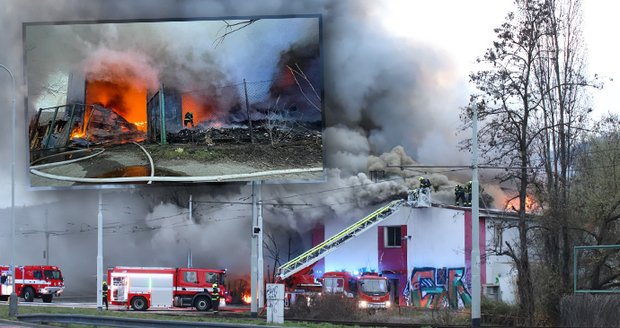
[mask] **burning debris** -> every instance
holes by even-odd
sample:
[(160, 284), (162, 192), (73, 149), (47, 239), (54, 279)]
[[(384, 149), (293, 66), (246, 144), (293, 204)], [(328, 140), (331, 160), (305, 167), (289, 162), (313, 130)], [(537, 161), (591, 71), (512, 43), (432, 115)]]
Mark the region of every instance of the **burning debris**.
[(280, 145), (284, 144), (289, 145), (306, 142), (322, 144), (322, 133), (319, 126), (307, 124), (301, 125), (296, 129), (278, 126), (270, 127), (263, 122), (255, 122), (252, 124), (262, 124), (254, 127), (251, 131), (247, 126), (209, 127), (205, 128), (197, 127), (193, 129), (183, 129), (176, 133), (167, 133), (167, 140), (172, 143), (184, 143), (205, 144), (208, 146), (225, 143), (250, 143)]
[(130, 123), (121, 116), (112, 110), (98, 105), (94, 105), (88, 116), (85, 132), (91, 141), (98, 143), (104, 143), (121, 144), (129, 142), (136, 142), (143, 141), (146, 137), (145, 133), (134, 123)]

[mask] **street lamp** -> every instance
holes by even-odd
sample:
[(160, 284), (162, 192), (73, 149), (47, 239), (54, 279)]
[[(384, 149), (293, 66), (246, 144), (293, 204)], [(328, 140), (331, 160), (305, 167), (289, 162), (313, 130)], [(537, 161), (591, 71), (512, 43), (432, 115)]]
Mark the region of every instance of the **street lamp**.
[(16, 143), (15, 133), (16, 119), (15, 105), (16, 103), (16, 86), (15, 79), (11, 71), (4, 65), (0, 64), (0, 67), (7, 71), (11, 78), (13, 87), (12, 92), (12, 122), (11, 126), (12, 140), (11, 185), (11, 208), (10, 212), (11, 222), (11, 236), (10, 240), (11, 248), (11, 259), (10, 264), (12, 273), (12, 291), (9, 300), (9, 316), (17, 316), (17, 296), (15, 292), (15, 231), (15, 171)]

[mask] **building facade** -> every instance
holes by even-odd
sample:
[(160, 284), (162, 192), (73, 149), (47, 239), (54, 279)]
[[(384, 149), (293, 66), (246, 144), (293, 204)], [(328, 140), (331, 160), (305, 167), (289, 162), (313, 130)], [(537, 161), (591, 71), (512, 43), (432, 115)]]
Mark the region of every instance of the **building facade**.
[[(426, 308), (447, 307), (457, 308), (468, 307), (471, 303), (471, 246), (472, 238), (471, 209), (464, 207), (442, 206), (433, 206), (426, 208), (403, 206), (396, 212), (360, 235), (344, 244), (329, 254), (314, 266), (315, 275), (320, 277), (323, 272), (334, 271), (345, 271), (356, 273), (367, 271), (378, 272), (390, 279), (392, 296), (395, 303), (402, 305), (409, 304)], [(510, 303), (514, 303), (514, 278), (511, 261), (505, 256), (499, 256), (503, 242), (512, 236), (515, 232), (502, 223), (511, 216), (495, 212), (482, 210), (480, 214), (479, 241), (481, 260), (481, 282), (484, 294), (488, 297)], [(345, 229), (352, 221), (331, 220), (315, 230), (313, 234), (313, 244), (317, 244)], [(368, 214), (375, 209), (370, 208)]]

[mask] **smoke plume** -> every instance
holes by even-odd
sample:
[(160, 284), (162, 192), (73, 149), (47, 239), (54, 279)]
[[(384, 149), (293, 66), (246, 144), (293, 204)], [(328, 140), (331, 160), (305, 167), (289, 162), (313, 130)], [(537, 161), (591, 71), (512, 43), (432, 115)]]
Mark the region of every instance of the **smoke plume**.
[[(22, 45), (21, 23), (36, 21), (107, 20), (303, 14), (322, 14), (326, 129), (324, 135), (328, 171), (326, 183), (317, 184), (268, 184), (263, 186), (265, 232), (277, 238), (282, 251), (279, 259), (285, 262), (288, 238), (294, 240), (294, 252), (309, 247), (308, 233), (316, 224), (330, 220), (355, 221), (390, 198), (405, 196), (408, 188), (415, 187), (419, 176), (426, 175), (436, 187), (436, 200), (451, 202), (454, 183), (465, 182), (457, 177), (399, 167), (408, 165), (465, 162), (465, 155), (457, 153), (455, 138), (458, 105), (454, 91), (442, 85), (436, 76), (454, 69), (445, 54), (427, 46), (390, 36), (376, 21), (381, 17), (370, 13), (380, 11), (382, 1), (243, 1), (124, 1), (120, 0), (94, 1), (62, 0), (51, 3), (27, 0), (6, 2), (0, 22), (1, 63), (11, 68), (17, 80), (17, 155), (16, 159), (17, 259), (19, 263), (41, 263), (46, 231), (50, 239), (50, 263), (61, 266), (66, 277), (68, 295), (94, 295), (95, 289), (97, 191), (92, 189), (35, 191), (28, 190), (28, 179), (24, 113), (33, 110), (33, 98), (24, 108), (25, 82), (21, 77), (23, 52), (33, 47), (48, 46), (51, 51), (40, 58), (33, 58), (29, 72), (50, 73), (90, 67), (84, 72), (100, 79), (116, 78), (106, 74), (108, 65), (122, 64), (149, 89), (159, 82), (174, 83), (190, 90), (197, 86), (218, 87), (233, 81), (269, 73), (262, 67), (235, 65), (253, 56), (273, 58), (275, 68), (280, 55), (274, 51), (304, 46), (303, 40), (296, 44), (277, 44), (278, 40), (266, 47), (259, 45), (229, 61), (213, 56), (210, 43), (201, 48), (192, 45), (204, 35), (177, 33), (174, 45), (142, 38), (150, 27), (139, 26), (130, 31), (110, 28), (93, 39), (95, 31), (84, 27), (72, 27), (78, 45), (68, 57), (60, 58), (54, 50), (63, 47), (63, 42), (54, 36), (67, 26), (59, 25), (58, 30), (35, 36), (29, 44)], [(191, 248), (194, 266), (227, 267), (231, 275), (245, 276), (249, 270), (251, 211), (249, 186), (237, 184), (214, 184), (172, 188), (154, 187), (104, 191), (104, 266), (183, 266)], [(4, 118), (0, 123), (3, 140), (11, 140), (8, 103), (14, 94), (6, 77), (0, 71), (0, 104)], [(9, 249), (9, 189), (0, 190), (2, 226), (1, 249)], [(0, 167), (0, 184), (10, 186), (9, 164)], [(236, 40), (233, 33), (221, 47), (237, 47), (248, 40)], [(382, 181), (370, 180), (367, 171), (386, 171)], [(4, 142), (0, 152), (3, 158), (11, 158), (10, 142)], [(45, 85), (30, 84), (33, 77), (27, 76), (31, 93), (41, 92)], [(189, 193), (195, 202), (191, 217), (188, 209)], [(10, 259), (6, 252), (1, 252), (0, 262), (8, 263)], [(256, 25), (257, 37), (264, 31), (259, 21)]]

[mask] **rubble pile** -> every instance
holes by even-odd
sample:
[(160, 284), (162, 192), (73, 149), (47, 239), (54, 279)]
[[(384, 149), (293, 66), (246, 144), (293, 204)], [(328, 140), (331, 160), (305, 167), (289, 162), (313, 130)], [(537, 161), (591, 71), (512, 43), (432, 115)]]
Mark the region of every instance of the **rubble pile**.
[(134, 124), (129, 122), (112, 110), (98, 105), (94, 105), (94, 108), (88, 116), (88, 121), (86, 131), (87, 139), (97, 143), (109, 143), (120, 144), (135, 141), (143, 141), (146, 137), (145, 132), (139, 130)]
[[(203, 128), (198, 127), (191, 129), (183, 129), (176, 133), (167, 133), (167, 141), (171, 143), (190, 143), (212, 145), (226, 143), (250, 143), (252, 137), (249, 128), (245, 127), (215, 128), (216, 127)], [(312, 141), (321, 144), (322, 131), (305, 128), (295, 129), (284, 127), (268, 127), (264, 126), (253, 127), (253, 134), (254, 142), (260, 144), (287, 144)]]

